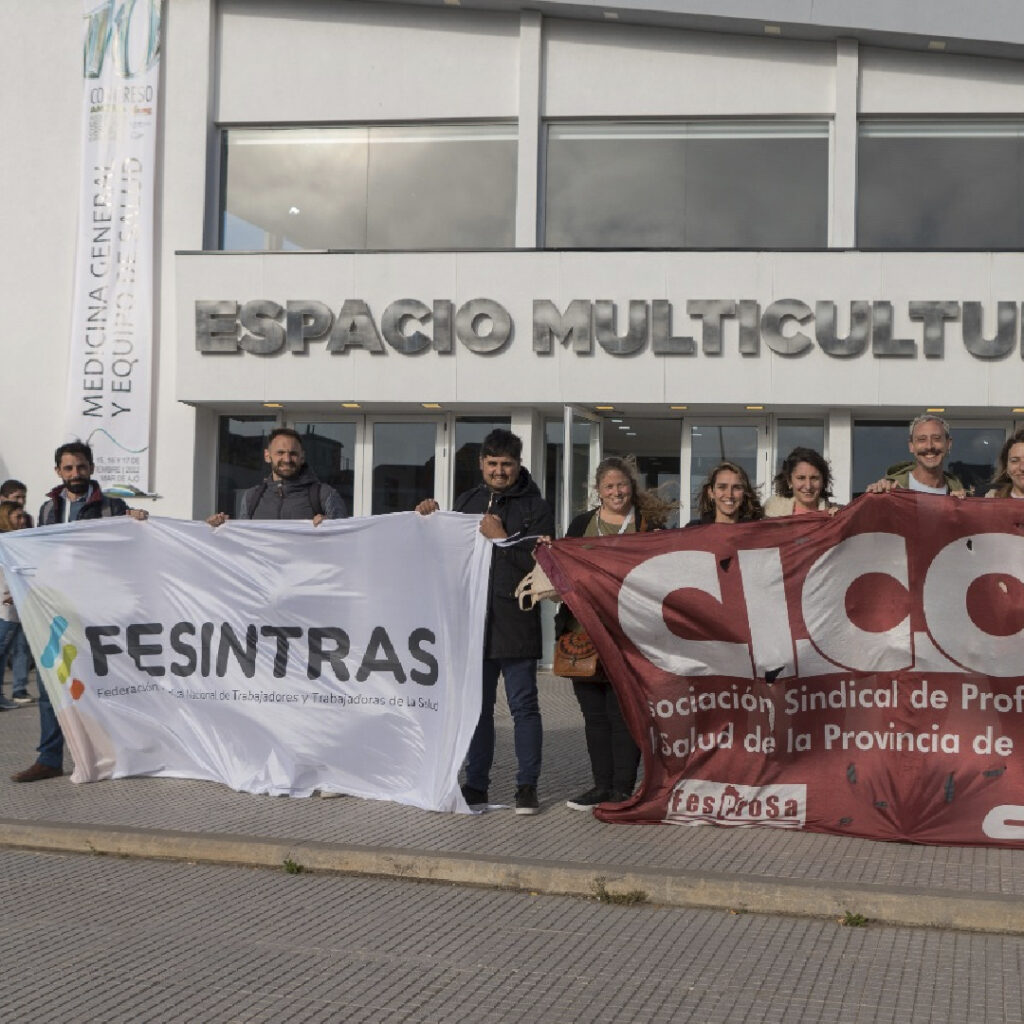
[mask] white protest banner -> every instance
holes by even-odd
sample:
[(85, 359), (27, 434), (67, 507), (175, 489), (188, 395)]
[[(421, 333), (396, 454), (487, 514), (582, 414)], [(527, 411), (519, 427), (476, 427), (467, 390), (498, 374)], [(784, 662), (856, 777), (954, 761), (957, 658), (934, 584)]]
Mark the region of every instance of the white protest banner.
[(72, 754), (75, 782), (143, 775), (215, 780), (242, 791), (303, 796), (317, 788), (445, 811), (466, 811), (456, 778), (480, 713), (480, 679), (491, 545), (478, 532), (478, 516), (401, 513), (324, 523), (234, 521), (214, 530), (204, 523), (116, 518), (0, 534), (0, 561)]
[(96, 478), (105, 486), (122, 484), (148, 491), (153, 327), (154, 190), (161, 27), (161, 0), (83, 0), (83, 140), (75, 280), (65, 424), (69, 438), (79, 438), (94, 446)]

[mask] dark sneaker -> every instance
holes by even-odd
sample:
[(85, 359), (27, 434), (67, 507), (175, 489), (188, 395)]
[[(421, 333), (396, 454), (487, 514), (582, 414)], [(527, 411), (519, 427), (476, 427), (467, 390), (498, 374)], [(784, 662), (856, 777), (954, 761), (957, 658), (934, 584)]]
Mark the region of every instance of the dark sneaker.
[(606, 802), (611, 803), (620, 803), (625, 802), (631, 799), (633, 795), (633, 791), (613, 790), (608, 796)]
[(14, 693), (11, 699), (15, 705), (22, 706), (30, 705), (35, 703), (35, 698), (31, 697), (28, 693)]
[(0, 710), (8, 710), (17, 708), (19, 705), (12, 701), (0, 695)]
[(487, 806), (489, 802), (487, 791), (477, 789), (467, 785), (462, 785), (461, 791), (466, 804), (471, 808)]
[(64, 774), (62, 769), (53, 767), (39, 762), (37, 762), (28, 768), (11, 776), (11, 780), (16, 783), (40, 781), (59, 777)]
[(590, 810), (599, 803), (607, 802), (610, 797), (610, 791), (599, 787), (594, 787), (570, 800), (566, 801), (566, 805), (570, 808), (575, 810), (584, 811)]
[(515, 801), (515, 813), (518, 815), (534, 815), (539, 813), (539, 803), (537, 793), (537, 789), (535, 785), (522, 785), (516, 788)]

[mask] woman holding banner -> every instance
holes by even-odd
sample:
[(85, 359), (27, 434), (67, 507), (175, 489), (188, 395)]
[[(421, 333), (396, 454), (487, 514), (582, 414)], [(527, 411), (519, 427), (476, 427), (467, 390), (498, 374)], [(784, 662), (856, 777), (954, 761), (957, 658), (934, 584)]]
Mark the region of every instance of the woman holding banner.
[[(577, 810), (590, 810), (599, 803), (625, 801), (632, 795), (641, 753), (626, 727), (616, 693), (596, 660), (594, 673), (585, 677), (572, 677), (573, 689), (584, 719), (585, 735), (594, 786), (566, 803), (568, 807)], [(656, 492), (639, 490), (636, 461), (631, 457), (608, 456), (597, 466), (594, 485), (599, 501), (598, 506), (572, 519), (565, 537), (612, 537), (664, 528), (675, 505), (662, 499)], [(557, 674), (559, 646), (577, 650), (591, 642), (564, 603), (560, 608), (555, 621)]]
[(831, 501), (831, 472), (827, 461), (815, 450), (804, 447), (797, 447), (792, 450), (783, 462), (781, 469), (774, 479), (775, 494), (766, 501), (764, 508), (765, 517), (770, 518), (824, 511), (835, 512), (839, 507)]
[(1007, 439), (1000, 452), (997, 462), (997, 470), (992, 482), (994, 487), (986, 493), (986, 497), (995, 497), (1024, 499), (1024, 428), (1018, 430)]
[(732, 462), (723, 461), (712, 470), (702, 485), (698, 508), (699, 520), (691, 525), (714, 523), (723, 524), (733, 524), (764, 519), (764, 513), (759, 499), (744, 468)]

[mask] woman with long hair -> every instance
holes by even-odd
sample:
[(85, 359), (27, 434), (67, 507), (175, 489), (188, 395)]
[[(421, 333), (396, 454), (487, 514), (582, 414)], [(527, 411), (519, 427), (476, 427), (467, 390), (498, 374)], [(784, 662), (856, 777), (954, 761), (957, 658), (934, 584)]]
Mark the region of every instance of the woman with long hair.
[[(599, 664), (597, 675), (583, 679), (573, 678), (573, 689), (584, 719), (585, 736), (594, 786), (566, 803), (575, 810), (590, 810), (599, 803), (625, 801), (632, 795), (641, 754), (626, 726), (616, 694)], [(599, 505), (572, 519), (565, 537), (610, 537), (664, 528), (677, 503), (664, 501), (655, 491), (640, 490), (636, 461), (630, 457), (608, 456), (597, 466), (594, 483)], [(556, 618), (556, 638), (583, 629), (563, 603)]]
[(723, 461), (713, 468), (702, 485), (698, 508), (699, 523), (731, 524), (764, 519), (764, 512), (756, 492), (745, 470), (737, 464), (729, 461)]
[(1024, 427), (1010, 436), (1003, 445), (997, 460), (996, 473), (992, 481), (994, 487), (986, 493), (986, 497), (995, 497), (1024, 499)]

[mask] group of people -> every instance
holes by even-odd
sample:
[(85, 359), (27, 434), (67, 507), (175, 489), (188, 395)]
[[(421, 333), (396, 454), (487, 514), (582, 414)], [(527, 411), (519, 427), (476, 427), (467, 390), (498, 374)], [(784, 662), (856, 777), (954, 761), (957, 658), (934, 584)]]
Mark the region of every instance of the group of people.
[[(515, 813), (531, 816), (539, 811), (538, 783), (542, 756), (542, 728), (536, 668), (543, 651), (539, 606), (524, 612), (516, 597), (516, 587), (534, 566), (533, 551), (538, 540), (549, 540), (555, 533), (554, 513), (522, 462), (522, 440), (508, 430), (496, 429), (483, 440), (479, 456), (481, 483), (457, 497), (452, 510), (481, 517), (479, 531), (495, 543), (489, 581), (483, 658), (481, 714), (469, 746), (462, 794), (471, 809), (487, 806), (495, 743), (494, 710), (499, 679), (503, 680), (514, 729), (516, 772)], [(834, 511), (830, 466), (820, 453), (802, 446), (789, 453), (774, 481), (774, 493), (763, 505), (742, 466), (725, 460), (709, 472), (699, 495), (697, 524), (736, 524), (770, 517)], [(593, 786), (567, 803), (574, 809), (587, 810), (600, 803), (628, 800), (634, 788), (641, 753), (627, 729), (612, 685), (599, 669), (590, 679), (573, 681), (573, 689), (582, 713)], [(312, 520), (313, 525), (348, 514), (343, 501), (334, 489), (320, 482), (306, 466), (301, 436), (289, 428), (272, 431), (264, 452), (268, 477), (242, 494), (241, 509), (244, 518)], [(639, 486), (635, 460), (613, 456), (600, 462), (593, 482), (598, 504), (571, 521), (565, 536), (602, 538), (665, 528), (676, 505)], [(39, 525), (126, 515), (145, 520), (146, 511), (129, 509), (121, 499), (104, 495), (93, 477), (95, 460), (88, 445), (74, 441), (55, 450), (55, 471), (60, 480), (39, 511)], [(866, 490), (880, 494), (895, 488), (964, 497), (966, 491), (945, 466), (952, 444), (948, 425), (938, 416), (926, 414), (911, 421), (908, 443), (910, 459), (891, 468)], [(39, 687), (41, 737), (36, 763), (11, 777), (17, 782), (38, 781), (63, 775), (63, 736), (44, 687)], [(0, 615), (0, 660), (10, 650), (14, 664), (14, 701), (27, 702), (27, 644), (6, 591)], [(1021, 429), (1003, 444), (989, 497), (1024, 499), (1024, 433)], [(0, 488), (0, 531), (32, 525), (24, 510), (25, 486), (10, 480)], [(555, 620), (558, 634), (581, 628), (564, 606)], [(415, 507), (422, 516), (438, 511), (439, 504), (429, 497)], [(206, 519), (210, 527), (220, 527), (231, 516), (220, 512)]]
[[(514, 578), (530, 568), (522, 546), (496, 550), (492, 582), (483, 710), (471, 750), (463, 794), (470, 806), (487, 804), (488, 773), (493, 755), (493, 711), (498, 674), (505, 676), (519, 765), (516, 812), (531, 813), (535, 807), (541, 732), (534, 659), (539, 652), (539, 611), (521, 612), (511, 601)], [(689, 525), (734, 524), (781, 516), (836, 512), (830, 466), (820, 453), (800, 446), (788, 454), (773, 482), (774, 493), (763, 505), (745, 470), (733, 461), (723, 461), (711, 470), (700, 489), (697, 518)], [(593, 786), (567, 802), (572, 809), (588, 810), (600, 803), (625, 801), (633, 793), (641, 754), (625, 723), (614, 689), (599, 667), (593, 675), (573, 681), (573, 690), (582, 713)], [(599, 463), (592, 483), (598, 504), (569, 523), (565, 536), (599, 538), (664, 528), (674, 507), (653, 491), (640, 488), (635, 460), (612, 456)], [(484, 484), (456, 500), (455, 511), (486, 512), (480, 531), (490, 538), (520, 537), (533, 543), (529, 533), (544, 533), (551, 511), (530, 517), (503, 517), (512, 484), (523, 477), (518, 439), (501, 430), (487, 437), (480, 457)], [(935, 414), (924, 414), (911, 421), (908, 439), (909, 459), (890, 467), (867, 491), (881, 494), (896, 488), (965, 498), (965, 487), (945, 466), (953, 444), (948, 424)], [(1024, 433), (1021, 429), (1008, 438), (1000, 452), (990, 497), (1024, 498)], [(532, 640), (518, 649), (519, 659), (505, 667), (512, 650), (494, 643), (495, 629), (523, 630), (523, 616), (533, 616)], [(583, 629), (564, 604), (556, 617), (556, 636)], [(425, 501), (416, 509), (425, 515), (437, 509), (436, 501)], [(543, 499), (531, 481), (529, 485), (534, 510)], [(502, 475), (495, 477), (488, 464), (497, 460), (503, 463)]]
[[(263, 457), (270, 470), (267, 477), (241, 494), (241, 517), (251, 519), (306, 519), (318, 525), (325, 519), (344, 518), (347, 513), (344, 502), (335, 489), (319, 481), (306, 465), (301, 436), (291, 428), (279, 428), (269, 435)], [(121, 498), (105, 495), (95, 479), (94, 455), (89, 445), (76, 441), (56, 448), (54, 469), (61, 482), (49, 493), (39, 512), (39, 526), (128, 515), (139, 520), (148, 519), (148, 511), (129, 508)], [(40, 741), (34, 764), (10, 777), (15, 782), (33, 782), (63, 776), (64, 737), (45, 687), (39, 684)], [(9, 593), (5, 587), (0, 612), (0, 678), (2, 682), (3, 653), (13, 650), (13, 706), (28, 702), (28, 646)], [(22, 528), (33, 524), (23, 508), (27, 489), (17, 481), (8, 481), (0, 495), (0, 530)], [(227, 521), (231, 515), (218, 513), (206, 519), (215, 528)], [(17, 628), (11, 629), (12, 618)]]

